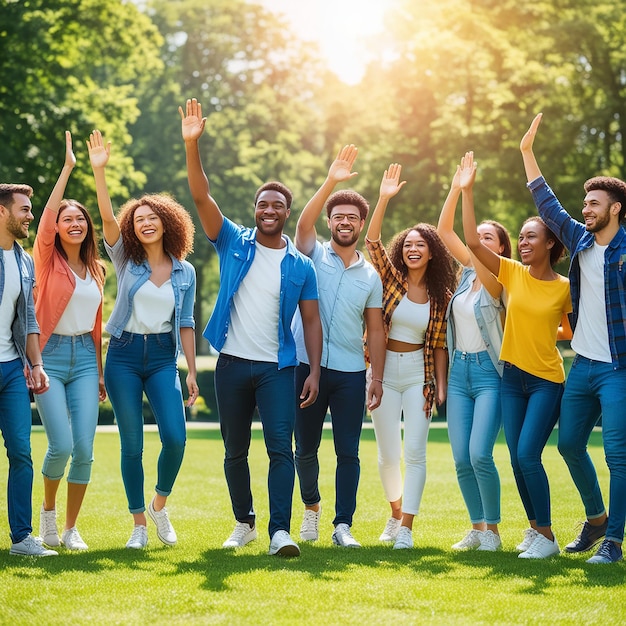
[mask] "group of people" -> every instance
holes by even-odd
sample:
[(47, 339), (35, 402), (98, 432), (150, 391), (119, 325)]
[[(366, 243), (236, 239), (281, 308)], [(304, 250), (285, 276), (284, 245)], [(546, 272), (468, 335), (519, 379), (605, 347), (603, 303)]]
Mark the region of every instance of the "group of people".
[[(520, 558), (543, 559), (561, 552), (551, 522), (549, 482), (540, 457), (560, 414), (558, 446), (584, 503), (586, 520), (578, 537), (564, 548), (568, 552), (585, 552), (599, 545), (590, 563), (621, 561), (626, 511), (626, 430), (623, 417), (626, 384), (626, 230), (620, 225), (626, 211), (626, 184), (617, 178), (597, 177), (586, 181), (582, 223), (569, 216), (542, 178), (532, 147), (542, 116), (536, 116), (520, 144), (529, 186), (540, 214), (525, 221), (518, 237), (519, 261), (512, 260), (510, 234), (493, 219), (476, 225), (473, 197), (477, 166), (471, 151), (459, 163), (436, 228), (421, 222), (398, 233), (386, 247), (380, 237), (388, 203), (403, 187), (400, 164), (392, 163), (383, 175), (378, 198), (364, 238), (371, 263), (357, 247), (371, 207), (365, 198), (353, 190), (335, 190), (336, 185), (355, 178), (356, 146), (345, 145), (330, 166), (326, 179), (299, 215), (294, 243), (283, 232), (292, 204), (292, 192), (281, 182), (267, 182), (255, 192), (255, 228), (236, 224), (224, 215), (212, 195), (198, 145), (206, 123), (200, 102), (191, 98), (180, 111), (190, 191), (204, 232), (219, 254), (220, 285), (216, 305), (203, 335), (219, 353), (214, 379), (224, 452), (224, 470), (236, 523), (223, 548), (239, 548), (258, 538), (248, 459), (253, 414), (258, 409), (269, 460), (269, 554), (290, 557), (301, 553), (291, 534), (292, 499), (297, 472), (303, 511), (300, 540), (318, 540), (322, 510), (318, 455), (326, 414), (330, 412), (336, 461), (332, 543), (343, 548), (361, 547), (352, 532), (360, 474), (359, 443), (365, 409), (371, 412), (377, 442), (379, 474), (391, 512), (379, 539), (398, 549), (413, 548), (413, 526), (425, 486), (427, 441), (433, 406), (447, 403), (448, 430), (459, 485), (472, 527), (452, 548), (494, 551), (500, 548), (500, 482), (492, 451), (500, 428), (504, 429), (514, 475), (529, 524), (518, 547)], [(185, 417), (176, 361), (181, 349), (188, 363), (188, 406), (197, 399), (193, 308), (196, 272), (185, 259), (192, 249), (194, 224), (185, 209), (167, 195), (147, 195), (127, 202), (115, 216), (104, 176), (111, 148), (95, 130), (87, 141), (107, 251), (117, 274), (117, 298), (106, 328), (111, 337), (104, 368), (102, 356), (102, 297), (105, 275), (89, 214), (79, 202), (62, 199), (75, 159), (67, 132), (65, 165), (39, 222), (32, 261), (16, 241), (29, 235), (32, 189), (25, 185), (0, 185), (0, 320), (0, 422), (9, 460), (8, 504), (13, 554), (48, 556), (61, 544), (72, 551), (88, 549), (75, 526), (90, 475), (99, 401), (109, 394), (120, 433), (122, 476), (134, 525), (126, 547), (140, 549), (148, 545), (146, 510), (164, 544), (178, 541), (165, 505), (182, 463), (185, 446)], [(48, 437), (39, 538), (32, 535), (29, 389), (33, 392)], [(154, 412), (162, 444), (154, 496), (146, 509), (144, 494), (142, 396), (144, 391)], [(600, 415), (610, 480), (610, 517), (605, 507), (586, 443)], [(56, 493), (70, 457), (65, 525), (59, 536), (56, 519)], [(570, 337), (576, 354), (567, 382), (556, 340)], [(553, 269), (567, 247), (572, 258), (569, 281)], [(315, 225), (325, 208), (330, 241), (320, 242)], [(464, 241), (454, 232), (455, 211), (461, 195)]]

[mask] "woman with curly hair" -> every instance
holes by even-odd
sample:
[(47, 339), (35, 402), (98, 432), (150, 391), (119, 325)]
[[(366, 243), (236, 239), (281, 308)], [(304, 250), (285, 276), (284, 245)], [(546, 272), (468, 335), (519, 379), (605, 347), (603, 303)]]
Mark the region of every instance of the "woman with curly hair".
[(111, 335), (105, 368), (105, 384), (111, 400), (121, 439), (121, 470), (129, 506), (135, 525), (126, 548), (144, 549), (148, 541), (144, 496), (142, 396), (145, 391), (157, 424), (162, 445), (158, 462), (155, 494), (146, 511), (156, 525), (158, 538), (166, 545), (175, 545), (177, 537), (165, 507), (183, 459), (186, 440), (185, 418), (176, 358), (182, 347), (189, 369), (186, 381), (189, 395), (186, 406), (190, 406), (197, 400), (199, 390), (196, 381), (195, 342), (193, 310), (195, 294), (195, 269), (185, 258), (192, 250), (194, 227), (190, 216), (184, 208), (169, 196), (156, 194), (130, 200), (121, 208), (116, 220), (106, 184), (105, 170), (110, 154), (110, 142), (105, 146), (100, 132), (95, 129), (87, 143), (95, 178), (99, 209), (102, 217), (105, 247), (114, 265), (117, 276), (117, 298), (106, 329)]
[[(379, 197), (366, 236), (366, 245), (374, 266), (380, 275), (383, 286), (383, 313), (387, 344), (381, 405), (372, 414), (378, 449), (379, 471), (386, 497), (391, 507), (391, 516), (379, 540), (394, 542), (394, 549), (413, 548), (412, 529), (414, 518), (418, 513), (426, 476), (426, 447), (433, 403), (442, 404), (446, 398), (447, 358), (445, 347), (446, 324), (445, 313), (456, 282), (454, 261), (432, 225), (422, 223), (397, 233), (386, 250), (380, 239), (383, 219), (389, 199), (396, 195), (405, 182), (400, 183), (401, 165), (392, 163), (382, 178)], [(405, 480), (403, 489), (401, 468), (402, 446), (401, 417), (404, 421)]]
[[(36, 286), (35, 293), (35, 312), (40, 324), (39, 344), (50, 381), (48, 393), (35, 395), (35, 402), (48, 439), (48, 447), (42, 466), (44, 497), (40, 515), (40, 536), (47, 546), (63, 545), (70, 550), (87, 550), (87, 546), (76, 528), (76, 523), (90, 479), (99, 402), (106, 398), (102, 365), (102, 307), (105, 267), (99, 257), (93, 222), (85, 207), (75, 200), (63, 200), (66, 185), (76, 163), (70, 132), (65, 132), (65, 162), (39, 222), (34, 248)], [(67, 480), (67, 497), (64, 529), (60, 537), (57, 529), (56, 512), (57, 493), (70, 455), (71, 459)]]

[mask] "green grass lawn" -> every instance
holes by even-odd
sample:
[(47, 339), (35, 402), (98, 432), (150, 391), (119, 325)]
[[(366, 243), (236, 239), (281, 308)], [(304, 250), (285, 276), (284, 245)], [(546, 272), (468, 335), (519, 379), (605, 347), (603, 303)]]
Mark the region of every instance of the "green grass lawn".
[[(542, 561), (518, 560), (515, 548), (526, 525), (502, 437), (494, 450), (502, 481), (502, 533), (504, 549), (497, 553), (476, 552), (456, 553), (449, 546), (462, 537), (469, 525), (456, 480), (445, 428), (432, 428), (428, 452), (428, 476), (420, 514), (414, 526), (415, 549), (396, 551), (377, 542), (389, 514), (377, 473), (375, 440), (371, 429), (363, 432), (361, 455), (361, 482), (353, 532), (364, 547), (360, 550), (339, 549), (331, 544), (334, 492), (334, 458), (330, 433), (326, 433), (321, 450), (323, 510), (321, 540), (315, 544), (301, 544), (301, 558), (288, 560), (268, 556), (266, 471), (267, 460), (260, 432), (254, 434), (250, 458), (260, 538), (235, 553), (220, 548), (234, 525), (222, 468), (223, 449), (218, 430), (190, 430), (186, 457), (168, 508), (180, 540), (175, 548), (164, 547), (157, 539), (154, 525), (149, 521), (149, 547), (143, 552), (123, 548), (132, 530), (119, 471), (119, 440), (116, 432), (99, 432), (97, 438), (92, 480), (79, 521), (80, 532), (91, 548), (85, 554), (62, 551), (58, 557), (33, 559), (10, 556), (5, 492), (7, 461), (0, 463), (0, 505), (4, 542), (0, 544), (0, 624), (352, 624), (617, 624), (626, 622), (626, 564), (590, 566), (584, 562), (589, 555), (559, 557)], [(575, 537), (584, 510), (552, 438), (543, 456), (552, 487), (554, 529), (562, 547)], [(37, 534), (42, 489), (40, 469), (46, 443), (42, 429), (33, 429), (33, 457), (36, 469), (34, 529)], [(155, 478), (158, 434), (149, 432), (145, 444), (146, 497), (150, 497)], [(591, 449), (605, 493), (608, 477), (599, 434), (593, 434)], [(294, 498), (293, 535), (297, 539), (302, 515), (299, 498)], [(63, 515), (64, 493), (58, 507)]]

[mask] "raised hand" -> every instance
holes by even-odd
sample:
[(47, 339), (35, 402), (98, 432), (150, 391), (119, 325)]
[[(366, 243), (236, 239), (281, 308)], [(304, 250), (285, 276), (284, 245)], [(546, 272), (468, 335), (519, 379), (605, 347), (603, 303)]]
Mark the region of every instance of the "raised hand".
[(97, 169), (106, 167), (110, 156), (111, 142), (107, 142), (105, 147), (101, 132), (98, 130), (94, 130), (87, 141), (87, 145), (91, 164), (93, 169)]
[(459, 185), (462, 190), (470, 189), (473, 185), (475, 181), (477, 164), (474, 160), (473, 152), (470, 151), (465, 153), (461, 160), (460, 169), (458, 170), (459, 178)]
[(65, 157), (65, 161), (64, 165), (68, 168), (73, 169), (76, 163), (76, 158), (73, 152), (72, 141), (72, 137), (70, 131), (65, 131), (66, 147)]
[(535, 137), (542, 118), (542, 113), (540, 113), (535, 116), (528, 130), (524, 135), (520, 143), (520, 150), (523, 152), (532, 152)]
[(397, 163), (392, 163), (387, 170), (385, 170), (380, 186), (379, 197), (385, 199), (389, 199), (397, 194), (406, 183), (406, 181), (399, 182), (402, 170), (402, 166)]
[(358, 173), (351, 171), (358, 154), (358, 148), (352, 144), (343, 147), (339, 152), (336, 158), (331, 165), (329, 169), (328, 178), (336, 183), (348, 180), (358, 175)]
[(179, 112), (182, 122), (182, 136), (184, 141), (197, 141), (204, 131), (206, 121), (206, 117), (202, 117), (202, 109), (201, 105), (196, 98), (186, 100), (186, 112), (179, 106)]

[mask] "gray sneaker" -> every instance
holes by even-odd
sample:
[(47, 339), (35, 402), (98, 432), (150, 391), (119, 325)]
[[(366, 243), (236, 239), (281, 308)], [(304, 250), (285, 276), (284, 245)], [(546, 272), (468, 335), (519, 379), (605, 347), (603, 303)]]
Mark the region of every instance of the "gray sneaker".
[(56, 521), (56, 508), (49, 511), (44, 510), (43, 504), (40, 513), (40, 536), (42, 540), (46, 545), (55, 547), (60, 545), (60, 539), (58, 533)]
[(396, 537), (393, 547), (393, 549), (409, 549), (413, 548), (412, 530), (405, 526), (401, 526)]
[(387, 522), (382, 534), (381, 534), (378, 541), (385, 542), (394, 542), (396, 538), (401, 525), (401, 519), (391, 517)]
[(229, 538), (222, 545), (223, 548), (236, 548), (245, 546), (248, 543), (256, 539), (257, 535), (256, 527), (252, 527), (247, 523), (237, 521), (234, 529)]
[(33, 556), (37, 557), (42, 556), (53, 556), (58, 555), (58, 552), (45, 548), (42, 543), (30, 534), (29, 533), (21, 542), (13, 543), (10, 549), (10, 555), (29, 556)]
[(147, 547), (148, 541), (147, 527), (143, 525), (135, 525), (131, 536), (126, 544), (126, 548), (133, 549), (143, 549)]
[(300, 538), (305, 541), (317, 541), (319, 537), (319, 522), (321, 514), (321, 507), (316, 511), (305, 508), (304, 515), (300, 531)]
[(332, 536), (332, 540), (335, 545), (348, 548), (360, 548), (361, 544), (357, 542), (351, 533), (350, 527), (346, 523), (341, 523), (336, 526)]

